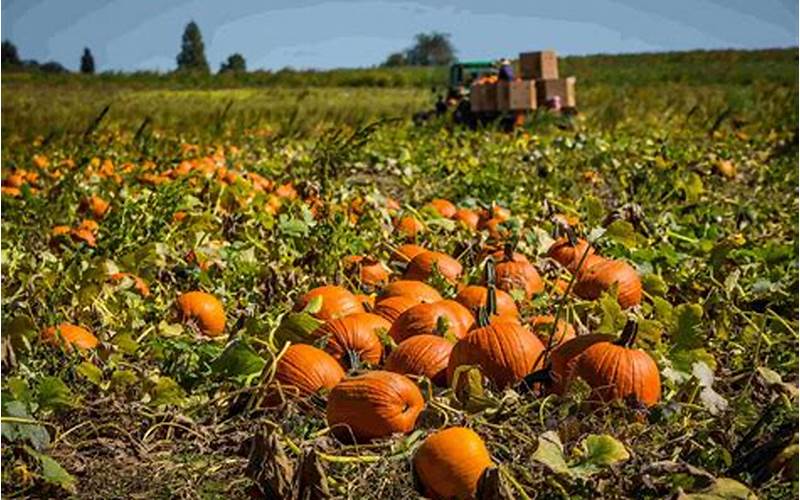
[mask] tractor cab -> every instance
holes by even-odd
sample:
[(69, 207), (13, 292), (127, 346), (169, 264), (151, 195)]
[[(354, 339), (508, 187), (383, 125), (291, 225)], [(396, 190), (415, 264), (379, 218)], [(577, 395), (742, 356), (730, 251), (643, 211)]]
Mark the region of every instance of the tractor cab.
[(451, 95), (460, 95), (465, 89), (469, 89), (470, 84), (476, 79), (484, 75), (493, 74), (497, 71), (496, 67), (492, 61), (470, 61), (468, 62), (461, 62), (453, 64), (450, 69), (450, 81), (449, 86)]

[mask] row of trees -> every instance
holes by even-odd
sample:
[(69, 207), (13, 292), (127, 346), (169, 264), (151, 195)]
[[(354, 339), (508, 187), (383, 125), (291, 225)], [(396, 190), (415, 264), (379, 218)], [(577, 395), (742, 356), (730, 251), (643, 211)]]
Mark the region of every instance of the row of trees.
[[(416, 34), (414, 45), (404, 51), (391, 54), (382, 66), (424, 66), (447, 65), (455, 61), (455, 51), (447, 34), (433, 32), (429, 34)], [(205, 54), (205, 48), (201, 32), (196, 22), (190, 21), (185, 28), (182, 37), (181, 50), (177, 57), (177, 71), (207, 74), (211, 72)], [(15, 45), (7, 40), (2, 42), (2, 66), (3, 70), (35, 69), (53, 73), (69, 72), (60, 63), (53, 62), (41, 64), (34, 60), (22, 60)], [(245, 58), (240, 53), (233, 53), (220, 65), (219, 73), (242, 73), (247, 71)], [(80, 62), (80, 73), (91, 74), (95, 73), (95, 60), (88, 46), (83, 52)]]

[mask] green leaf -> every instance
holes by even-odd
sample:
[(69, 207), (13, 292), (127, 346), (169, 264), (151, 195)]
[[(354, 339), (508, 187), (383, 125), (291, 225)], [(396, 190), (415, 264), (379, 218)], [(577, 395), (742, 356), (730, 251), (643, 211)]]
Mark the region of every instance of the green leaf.
[(2, 394), (2, 417), (11, 417), (29, 422), (2, 422), (1, 431), (3, 437), (7, 442), (22, 441), (26, 440), (35, 448), (39, 450), (46, 448), (50, 443), (50, 437), (46, 428), (40, 424), (36, 422), (26, 406), (23, 402), (12, 399), (9, 394)]
[(538, 446), (532, 458), (546, 466), (554, 472), (559, 474), (572, 475), (571, 471), (566, 462), (563, 453), (563, 446), (557, 433), (553, 431), (548, 431), (538, 437)]
[(183, 333), (184, 329), (180, 323), (176, 323), (170, 324), (163, 320), (158, 324), (158, 331), (161, 336), (168, 337), (175, 337), (179, 336)]
[(716, 369), (716, 359), (703, 348), (687, 350), (674, 350), (669, 353), (669, 357), (672, 367), (664, 372), (666, 377), (681, 383), (686, 380), (691, 376), (693, 369), (693, 365), (697, 362), (703, 362), (712, 370)]
[(636, 246), (636, 235), (634, 227), (630, 222), (623, 220), (616, 220), (607, 227), (605, 232), (605, 236), (618, 243), (621, 244), (627, 248), (632, 248)]
[(696, 172), (690, 172), (686, 179), (681, 183), (687, 202), (692, 204), (697, 202), (704, 191), (704, 186), (701, 178)]
[(7, 382), (7, 387), (13, 396), (13, 399), (28, 404), (32, 402), (32, 395), (28, 383), (20, 377), (10, 377)]
[(283, 316), (279, 325), (274, 333), (274, 337), (279, 348), (286, 342), (299, 343), (312, 343), (315, 339), (311, 334), (324, 323), (305, 312), (299, 313), (289, 313)]
[(245, 340), (239, 338), (232, 341), (211, 365), (212, 371), (225, 377), (232, 378), (243, 376), (248, 376), (260, 373), (266, 363), (252, 348)]
[(588, 476), (596, 472), (602, 467), (609, 466), (619, 462), (628, 460), (630, 456), (622, 443), (615, 438), (609, 435), (589, 435), (582, 443), (584, 455), (578, 464), (571, 468), (576, 475)]
[(714, 483), (705, 489), (698, 492), (684, 495), (683, 498), (691, 500), (754, 500), (758, 497), (750, 491), (746, 486), (739, 482), (728, 478), (717, 478)]
[(599, 223), (604, 214), (604, 207), (601, 201), (597, 198), (591, 195), (583, 196), (582, 204), (585, 214), (587, 225), (593, 226)]
[(698, 304), (681, 304), (673, 310), (674, 322), (671, 334), (671, 338), (676, 349), (691, 349), (698, 348), (704, 345), (704, 338), (702, 338), (701, 323), (703, 312), (702, 306)]
[(70, 389), (60, 378), (52, 376), (45, 376), (40, 379), (37, 385), (37, 401), (40, 408), (47, 409), (57, 409), (69, 407), (74, 404), (73, 397)]
[(150, 392), (151, 398), (150, 403), (151, 406), (172, 405), (180, 406), (185, 402), (186, 395), (184, 391), (172, 378), (164, 376), (156, 376), (155, 383)]
[(131, 386), (140, 380), (133, 371), (129, 370), (115, 370), (111, 375), (111, 386), (115, 389), (124, 389)]
[(672, 324), (673, 320), (673, 308), (671, 304), (666, 300), (660, 297), (653, 297), (653, 304), (656, 318), (660, 321), (665, 324)]
[(668, 291), (668, 287), (664, 280), (659, 275), (652, 273), (644, 274), (641, 279), (644, 290), (651, 295), (656, 296), (664, 296)]
[(322, 295), (317, 295), (311, 299), (302, 311), (311, 315), (318, 313), (321, 309), (323, 305), (323, 301), (324, 299)]
[(76, 369), (77, 373), (81, 375), (88, 380), (93, 384), (98, 386), (102, 384), (103, 378), (102, 370), (92, 363), (88, 361), (84, 361)]
[(597, 301), (602, 313), (601, 323), (596, 333), (602, 333), (614, 335), (619, 333), (625, 325), (627, 318), (620, 305), (617, 299), (617, 288), (614, 284), (610, 289), (603, 293)]
[(138, 350), (139, 346), (138, 342), (133, 338), (132, 334), (128, 332), (123, 332), (125, 333), (120, 333), (114, 336), (112, 343), (118, 347), (122, 352), (129, 355), (133, 354)]
[(33, 457), (37, 459), (42, 467), (41, 476), (44, 481), (57, 486), (72, 494), (76, 494), (75, 478), (70, 474), (54, 459), (46, 454), (40, 453), (26, 446), (26, 451)]

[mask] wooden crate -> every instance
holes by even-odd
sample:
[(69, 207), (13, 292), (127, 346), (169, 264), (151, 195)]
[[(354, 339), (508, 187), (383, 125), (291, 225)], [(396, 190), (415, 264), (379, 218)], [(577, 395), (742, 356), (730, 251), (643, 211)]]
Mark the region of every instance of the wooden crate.
[(497, 111), (507, 111), (511, 109), (510, 102), (510, 95), (512, 82), (502, 81), (497, 82)]
[(547, 101), (552, 98), (558, 96), (560, 99), (562, 107), (571, 108), (576, 107), (575, 87), (576, 77), (568, 77), (566, 78), (537, 80), (536, 86), (538, 106), (542, 106), (546, 105)]
[(536, 82), (533, 80), (519, 80), (510, 82), (509, 91), (509, 110), (532, 110), (537, 108), (537, 97)]
[(559, 79), (558, 64), (558, 59), (555, 50), (543, 50), (545, 51), (522, 53), (519, 56), (519, 64), (521, 77), (526, 80), (531, 79), (539, 80), (542, 79)]

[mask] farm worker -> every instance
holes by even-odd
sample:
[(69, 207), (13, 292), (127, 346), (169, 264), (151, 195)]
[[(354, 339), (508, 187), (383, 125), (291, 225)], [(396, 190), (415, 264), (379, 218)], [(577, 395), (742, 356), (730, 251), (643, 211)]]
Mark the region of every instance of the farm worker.
[(498, 79), (501, 81), (507, 81), (509, 82), (514, 80), (514, 74), (512, 66), (511, 68), (511, 63), (508, 58), (503, 58), (500, 62), (500, 67), (498, 73)]
[(446, 113), (448, 105), (447, 104), (444, 99), (444, 98), (441, 94), (437, 96), (437, 100), (435, 106), (435, 108), (436, 114), (440, 116)]

